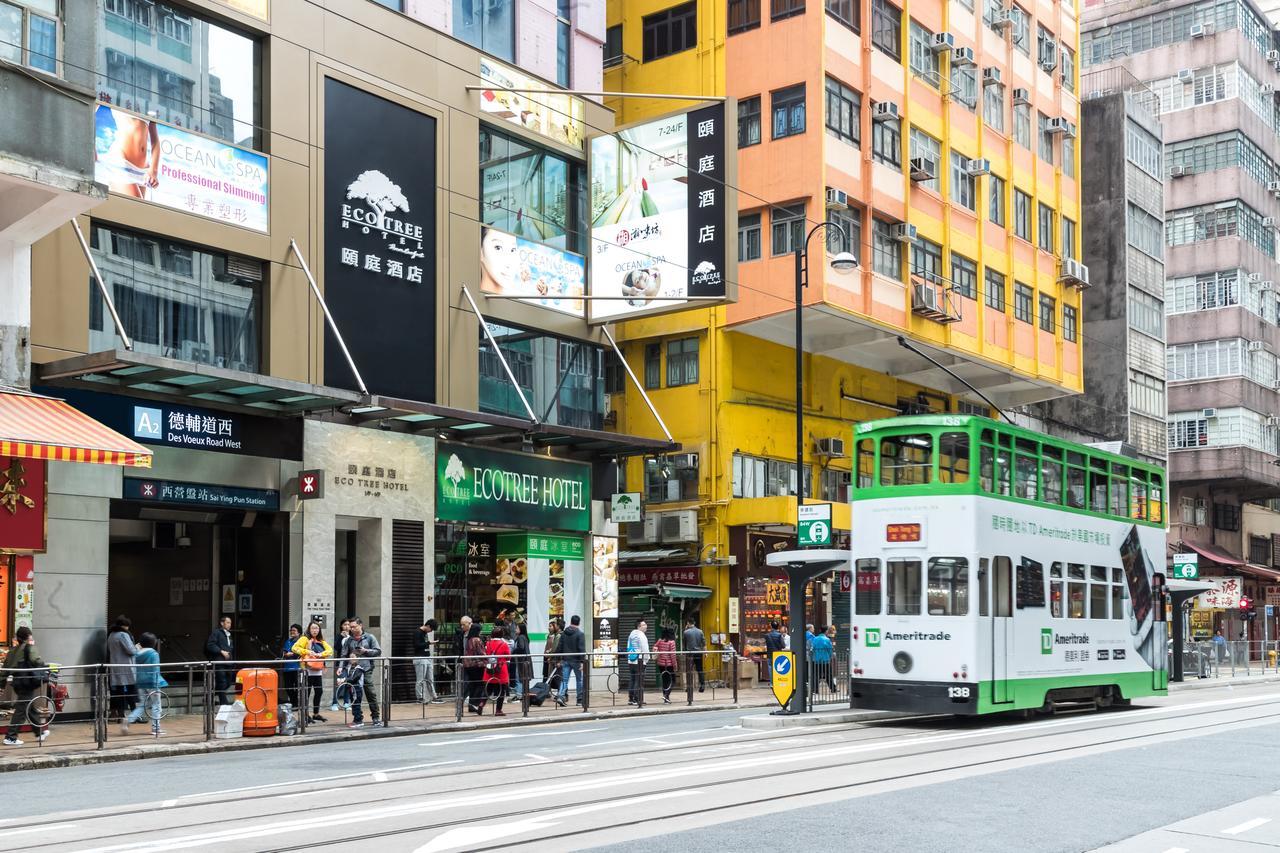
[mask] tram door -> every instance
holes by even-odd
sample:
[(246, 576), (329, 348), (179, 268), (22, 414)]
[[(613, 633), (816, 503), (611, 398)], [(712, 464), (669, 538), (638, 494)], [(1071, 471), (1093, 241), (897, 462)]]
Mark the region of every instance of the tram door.
[(1013, 597), (1014, 593), (1012, 563), (1008, 557), (996, 556), (993, 561), (992, 649), (992, 665), (993, 703), (1006, 703), (1012, 701), (1008, 673), (1009, 662), (1013, 652)]

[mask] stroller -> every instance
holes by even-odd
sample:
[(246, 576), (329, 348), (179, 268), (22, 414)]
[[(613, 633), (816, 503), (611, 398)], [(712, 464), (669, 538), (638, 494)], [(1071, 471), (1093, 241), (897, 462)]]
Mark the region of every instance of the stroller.
[(546, 700), (560, 687), (561, 675), (558, 667), (546, 681), (539, 681), (528, 687), (529, 704), (540, 708)]

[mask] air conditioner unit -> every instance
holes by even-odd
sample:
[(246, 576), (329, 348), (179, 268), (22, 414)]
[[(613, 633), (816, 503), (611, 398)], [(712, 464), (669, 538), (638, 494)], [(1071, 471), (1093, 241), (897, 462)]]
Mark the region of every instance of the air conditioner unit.
[(1063, 134), (1070, 137), (1076, 137), (1076, 129), (1074, 124), (1065, 118), (1061, 117), (1050, 118), (1048, 125), (1048, 131), (1052, 134)]
[(658, 516), (654, 514), (646, 514), (640, 522), (632, 522), (625, 525), (624, 531), (628, 545), (647, 544), (654, 544), (658, 542)]
[(826, 205), (834, 207), (847, 207), (848, 203), (848, 194), (843, 190), (829, 186), (826, 190)]
[(872, 113), (872, 120), (876, 122), (895, 121), (899, 119), (900, 113), (898, 104), (886, 101), (882, 101), (874, 103)]
[(891, 226), (891, 236), (896, 240), (900, 242), (914, 242), (917, 237), (917, 227), (909, 223), (896, 223)]
[(1271, 192), (1280, 192), (1280, 180), (1273, 180), (1267, 182), (1267, 190)]
[(1201, 416), (1204, 419), (1215, 419), (1217, 416), (1216, 408), (1209, 407), (1202, 409)]
[(1280, 72), (1280, 59), (1272, 63), (1273, 70)]
[(932, 159), (921, 157), (911, 158), (909, 162), (910, 178), (914, 181), (924, 181), (933, 180), (937, 175), (937, 165)]
[(1201, 38), (1213, 34), (1213, 28), (1211, 24), (1198, 24), (1192, 26), (1190, 29), (1190, 37), (1194, 39), (1197, 38)]
[(831, 458), (844, 458), (846, 455), (845, 439), (831, 437), (833, 438), (818, 438), (815, 442), (815, 450), (818, 455), (825, 456)]
[(1014, 105), (1029, 105), (1031, 102), (1030, 92), (1028, 88), (1020, 87), (1013, 88), (1012, 97)]
[[(984, 86), (1001, 84), (1001, 73), (999, 68), (995, 67), (988, 67), (983, 69), (982, 81)], [(1015, 102), (1016, 104), (1016, 95)]]
[(991, 26), (997, 29), (1013, 26), (1018, 13), (1013, 10), (1002, 10), (992, 15)]
[(1274, 227), (1276, 223), (1276, 217), (1268, 216), (1262, 218), (1262, 225), (1265, 227)]
[(966, 166), (966, 173), (970, 176), (989, 175), (992, 167), (989, 159), (972, 159), (967, 161)]
[(1280, 426), (1280, 415), (1266, 415), (1265, 425), (1268, 427), (1275, 427)]
[(1270, 280), (1264, 280), (1260, 282), (1259, 288), (1261, 292), (1269, 292), (1274, 290), (1274, 281)]
[(1261, 281), (1261, 274), (1256, 272), (1247, 273), (1246, 280), (1251, 283), (1256, 283)]
[(1264, 342), (1260, 340), (1252, 340), (1247, 342), (1246, 351), (1249, 352), (1258, 352), (1264, 350)]
[(659, 528), (660, 540), (664, 543), (671, 543), (694, 542), (698, 537), (697, 510), (683, 510), (674, 512), (663, 513), (660, 517)]
[(1178, 73), (1178, 78), (1181, 83), (1190, 83), (1194, 81), (1195, 73), (1193, 69), (1188, 68), (1186, 69), (1181, 69)]
[(1063, 258), (1060, 265), (1060, 270), (1058, 278), (1059, 283), (1065, 284), (1083, 289), (1090, 286), (1088, 266), (1072, 258)]
[(927, 315), (940, 313), (938, 288), (926, 283), (916, 283), (913, 287), (913, 300), (912, 305), (913, 311)]
[(1275, 94), (1275, 87), (1270, 84), (1261, 84), (1259, 88), (1261, 94), (1265, 96), (1269, 96)]
[(1169, 177), (1174, 178), (1186, 176), (1189, 173), (1186, 166), (1182, 165), (1175, 165), (1170, 167), (1169, 172)]
[(1274, 49), (1269, 49), (1266, 54), (1266, 60), (1270, 62), (1275, 62), (1280, 61), (1280, 50)]
[(1280, 390), (1280, 379), (1276, 380), (1273, 380), (1272, 386), (1273, 390)]
[(1038, 60), (1039, 67), (1046, 72), (1051, 72), (1056, 69), (1058, 62), (1056, 44), (1048, 45)]
[(973, 49), (968, 47), (955, 47), (951, 53), (951, 63), (952, 67), (965, 67), (975, 65), (975, 55)]
[(955, 48), (955, 40), (954, 35), (948, 32), (942, 32), (934, 35), (931, 45), (931, 48), (934, 53), (948, 52)]

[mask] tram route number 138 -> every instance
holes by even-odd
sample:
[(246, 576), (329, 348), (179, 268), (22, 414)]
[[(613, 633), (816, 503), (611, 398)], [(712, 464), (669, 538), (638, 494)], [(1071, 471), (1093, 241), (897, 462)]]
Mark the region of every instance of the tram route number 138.
[(969, 700), (971, 693), (971, 688), (967, 686), (953, 686), (947, 688), (948, 698), (959, 700)]

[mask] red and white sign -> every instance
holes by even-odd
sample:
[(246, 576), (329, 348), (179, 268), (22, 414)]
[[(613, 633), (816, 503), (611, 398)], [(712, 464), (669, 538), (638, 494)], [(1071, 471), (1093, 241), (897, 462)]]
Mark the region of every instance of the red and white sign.
[(45, 553), (46, 548), (46, 463), (42, 460), (3, 456), (0, 460), (0, 553), (13, 554)]
[(323, 497), (324, 471), (316, 469), (300, 471), (298, 477), (298, 496), (300, 500), (318, 499)]
[(839, 591), (842, 593), (847, 593), (851, 591), (853, 580), (851, 572), (839, 572)]
[(1234, 609), (1239, 607), (1243, 591), (1243, 579), (1239, 577), (1202, 577), (1201, 580), (1214, 583), (1216, 588), (1200, 594), (1197, 598), (1197, 607), (1207, 609)]
[(670, 583), (698, 585), (701, 580), (701, 571), (699, 566), (686, 566), (682, 567), (619, 567), (619, 583), (623, 586), (636, 586), (655, 585), (661, 583)]

